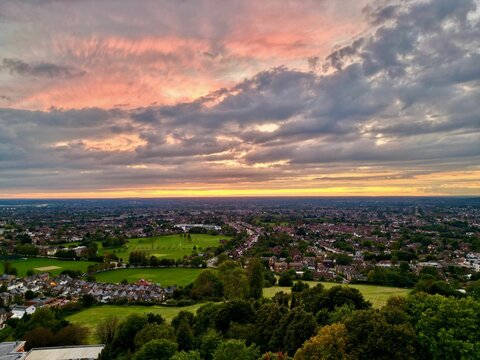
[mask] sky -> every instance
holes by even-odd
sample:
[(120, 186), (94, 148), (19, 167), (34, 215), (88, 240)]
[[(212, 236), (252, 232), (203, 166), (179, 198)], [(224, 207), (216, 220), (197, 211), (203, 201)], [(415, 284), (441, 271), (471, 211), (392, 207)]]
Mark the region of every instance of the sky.
[(101, 0), (1, 0), (0, 5), (0, 198), (182, 197), (189, 196), (480, 196), (480, 0), (369, 0)]

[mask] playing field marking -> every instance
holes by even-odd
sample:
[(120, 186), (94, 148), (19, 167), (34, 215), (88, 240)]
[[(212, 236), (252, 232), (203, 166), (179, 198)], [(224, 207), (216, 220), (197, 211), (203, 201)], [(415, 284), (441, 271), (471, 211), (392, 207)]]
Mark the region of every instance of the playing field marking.
[(43, 271), (47, 271), (61, 269), (61, 267), (55, 266), (46, 266), (44, 267), (34, 268), (34, 270)]

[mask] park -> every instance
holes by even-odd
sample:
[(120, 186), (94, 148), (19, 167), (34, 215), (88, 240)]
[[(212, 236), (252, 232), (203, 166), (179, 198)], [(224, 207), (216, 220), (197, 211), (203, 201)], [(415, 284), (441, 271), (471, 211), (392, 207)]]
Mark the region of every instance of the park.
[(201, 253), (208, 248), (215, 248), (220, 245), (220, 240), (229, 240), (228, 236), (221, 235), (199, 234), (182, 234), (175, 234), (143, 238), (135, 238), (129, 239), (127, 243), (121, 247), (109, 248), (103, 248), (99, 242), (99, 256), (108, 253), (113, 254), (125, 262), (128, 262), (129, 254), (133, 251), (140, 251), (146, 253), (148, 257), (155, 256), (158, 258), (179, 259), (191, 255), (193, 251)]
[[(67, 270), (81, 271), (84, 274), (87, 270), (88, 266), (95, 264), (94, 262), (81, 260), (63, 260), (48, 258), (18, 258), (20, 259), (8, 260), (15, 269), (17, 269), (19, 277), (25, 277), (28, 271), (31, 270), (37, 273), (43, 273), (47, 272), (54, 276), (59, 275), (62, 271)], [(8, 261), (6, 259), (2, 262)]]
[(164, 286), (185, 286), (193, 282), (196, 278), (201, 269), (193, 268), (137, 268), (131, 269), (116, 269), (96, 274), (95, 277), (97, 282), (114, 283), (118, 283), (126, 279), (130, 283), (135, 282), (141, 279)]

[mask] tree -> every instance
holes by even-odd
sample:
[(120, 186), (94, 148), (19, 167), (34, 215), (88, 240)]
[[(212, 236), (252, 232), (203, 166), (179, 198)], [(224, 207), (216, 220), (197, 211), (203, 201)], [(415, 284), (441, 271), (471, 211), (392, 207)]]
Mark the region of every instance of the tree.
[(73, 250), (59, 250), (55, 253), (55, 257), (57, 257), (63, 259), (76, 259), (77, 257), (77, 255), (75, 251)]
[(35, 311), (35, 313), (31, 315), (29, 322), (33, 327), (39, 327), (37, 326), (44, 327), (50, 329), (57, 329), (59, 326), (59, 321), (55, 317), (55, 313), (49, 308), (44, 307)]
[(75, 325), (67, 325), (67, 326), (59, 330), (55, 335), (54, 341), (56, 346), (78, 345), (85, 344), (88, 333), (88, 328)]
[(54, 345), (54, 336), (53, 331), (49, 329), (44, 327), (38, 327), (26, 333), (24, 338), (26, 342), (25, 346), (25, 350), (29, 350), (36, 347), (46, 347)]
[(207, 360), (212, 360), (213, 355), (215, 351), (218, 347), (222, 341), (222, 337), (218, 332), (213, 329), (209, 329), (200, 339), (200, 352), (202, 359)]
[(308, 269), (306, 269), (303, 274), (302, 277), (302, 279), (306, 281), (310, 281), (314, 280), (314, 278), (312, 270)]
[(477, 280), (475, 281), (467, 287), (467, 294), (478, 300), (480, 300), (480, 280)]
[(446, 296), (461, 296), (462, 294), (455, 289), (452, 285), (445, 281), (441, 280), (434, 282), (431, 286), (428, 292), (431, 294), (438, 294)]
[(247, 299), (249, 295), (249, 287), (247, 275), (244, 269), (242, 268), (240, 263), (231, 260), (227, 260), (219, 266), (219, 277), (223, 284), (224, 290), (224, 297), (229, 300), (236, 299)]
[(232, 322), (243, 324), (253, 322), (255, 315), (254, 311), (251, 304), (243, 300), (235, 300), (223, 304), (219, 307), (219, 311), (215, 315), (214, 321), (216, 329), (220, 331), (224, 334), (226, 334)]
[(140, 349), (134, 356), (134, 360), (170, 360), (177, 350), (177, 344), (169, 340), (163, 339), (158, 340), (152, 340), (143, 345)]
[(255, 326), (254, 337), (254, 342), (259, 346), (261, 351), (264, 352), (270, 349), (269, 345), (272, 337), (273, 330), (278, 328), (283, 315), (289, 310), (286, 307), (274, 302), (272, 303), (268, 303), (261, 305), (257, 311)]
[(229, 360), (233, 359), (238, 360), (257, 360), (260, 354), (256, 346), (252, 345), (246, 346), (245, 342), (240, 340), (235, 339), (231, 339), (221, 343), (213, 355), (213, 360)]
[(134, 314), (128, 316), (126, 320), (122, 323), (120, 325), (118, 329), (114, 340), (114, 344), (118, 347), (125, 350), (134, 350), (134, 341), (136, 334), (146, 326), (147, 320), (145, 316), (141, 316)]
[(177, 342), (178, 344), (179, 350), (187, 351), (192, 349), (193, 347), (193, 340), (194, 342), (193, 333), (191, 327), (186, 317), (183, 317), (179, 324), (177, 328), (176, 335)]
[(273, 302), (277, 303), (282, 306), (288, 307), (288, 306), (290, 299), (290, 294), (285, 293), (282, 291), (280, 291), (275, 294), (272, 299)]
[(320, 308), (326, 307), (330, 311), (335, 310), (335, 307), (339, 307), (345, 304), (350, 305), (356, 309), (366, 309), (372, 306), (371, 304), (363, 298), (363, 296), (358, 289), (353, 288), (345, 286), (335, 286), (325, 291), (323, 295), (320, 299), (320, 303), (319, 304)]
[(263, 272), (264, 268), (261, 260), (257, 258), (254, 258), (249, 261), (247, 269), (247, 274), (249, 287), (250, 297), (254, 299), (258, 299), (263, 296), (264, 276)]
[(279, 329), (283, 330), (279, 337), (282, 339), (282, 345), (280, 350), (285, 350), (288, 354), (293, 355), (300, 346), (315, 333), (317, 325), (315, 318), (311, 313), (306, 312), (300, 308), (295, 308), (283, 317), (280, 323)]
[(90, 307), (94, 305), (96, 301), (93, 295), (88, 294), (84, 294), (80, 299), (80, 302), (83, 307)]
[(209, 298), (213, 299), (217, 299), (223, 296), (224, 291), (222, 282), (219, 278), (216, 270), (206, 269), (202, 270), (195, 280), (192, 288), (190, 293), (192, 298), (196, 299)]
[(361, 359), (412, 359), (416, 358), (417, 350), (416, 335), (414, 329), (408, 321), (408, 317), (402, 314), (402, 309), (387, 307), (380, 311), (371, 309), (367, 310), (354, 311), (344, 322), (348, 337), (347, 350), (349, 357)]
[(347, 332), (344, 324), (336, 323), (331, 325), (323, 327), (316, 336), (313, 337), (306, 341), (300, 349), (295, 353), (294, 360), (315, 360), (319, 359), (328, 360), (339, 360), (346, 359), (346, 347), (348, 339)]
[(435, 279), (439, 280), (441, 279), (440, 275), (438, 271), (435, 267), (428, 266), (424, 266), (420, 271), (420, 276), (429, 275), (433, 276)]
[(338, 265), (349, 265), (352, 263), (353, 259), (349, 255), (343, 254), (338, 254), (335, 256), (335, 260)]
[(156, 267), (160, 265), (160, 262), (156, 256), (152, 255), (149, 260), (149, 265), (153, 267)]
[(13, 266), (11, 262), (7, 261), (5, 261), (4, 264), (4, 274), (11, 275), (15, 275), (15, 277), (18, 273), (17, 269), (14, 267)]
[(97, 254), (97, 250), (98, 248), (97, 243), (93, 242), (91, 242), (88, 244), (87, 251), (87, 258), (91, 259), (95, 258)]
[(293, 281), (291, 277), (287, 272), (283, 272), (280, 276), (278, 283), (279, 283), (279, 286), (286, 287), (290, 287), (293, 285)]
[(437, 295), (430, 295), (423, 293), (419, 293), (407, 298), (405, 306), (406, 312), (410, 317), (413, 325), (418, 336), (421, 352), (424, 358), (441, 359), (471, 359), (480, 358), (480, 349), (478, 341), (480, 337), (480, 303), (471, 298), (463, 298), (459, 299)]
[(31, 290), (27, 290), (25, 293), (25, 299), (28, 300), (34, 299), (36, 297), (36, 293)]
[(177, 331), (182, 321), (186, 320), (188, 325), (193, 324), (194, 320), (194, 315), (192, 312), (186, 311), (181, 311), (172, 319), (171, 324), (175, 329)]
[(264, 287), (269, 287), (275, 285), (275, 284), (277, 280), (274, 274), (271, 270), (267, 269), (264, 269)]
[(200, 353), (197, 351), (190, 351), (188, 352), (182, 351), (174, 354), (171, 358), (171, 360), (201, 360)]
[(292, 293), (300, 293), (304, 291), (309, 289), (309, 287), (308, 283), (305, 283), (301, 281), (298, 281), (298, 282), (293, 285), (292, 285), (291, 289)]
[(141, 347), (148, 342), (152, 340), (159, 339), (165, 339), (173, 341), (177, 340), (176, 339), (175, 332), (172, 326), (164, 324), (149, 323), (142, 329), (136, 333), (134, 341), (135, 345), (137, 349)]
[(148, 259), (146, 253), (141, 251), (132, 251), (129, 255), (129, 263), (132, 265), (136, 265), (147, 266), (148, 264)]
[(28, 276), (32, 276), (35, 275), (35, 271), (32, 269), (28, 269), (26, 273), (27, 278)]
[(161, 324), (165, 324), (165, 319), (161, 316), (163, 315), (152, 313), (148, 313), (146, 314), (148, 323), (155, 323), (161, 325)]
[(113, 341), (115, 335), (115, 331), (118, 326), (119, 322), (118, 318), (114, 316), (112, 316), (99, 323), (96, 329), (96, 334), (101, 343), (106, 344), (111, 344)]
[(195, 336), (199, 336), (202, 334), (206, 333), (209, 328), (215, 328), (215, 319), (217, 318), (217, 314), (220, 310), (220, 306), (212, 303), (210, 303), (200, 307), (197, 311), (197, 314), (194, 320), (194, 325), (193, 325)]
[(66, 275), (72, 278), (78, 278), (82, 276), (82, 272), (79, 270), (74, 270), (66, 269), (61, 272), (60, 275)]
[(249, 344), (254, 341), (255, 327), (255, 323), (243, 323), (231, 322), (228, 330), (226, 334), (226, 338), (233, 338), (237, 339), (244, 340)]

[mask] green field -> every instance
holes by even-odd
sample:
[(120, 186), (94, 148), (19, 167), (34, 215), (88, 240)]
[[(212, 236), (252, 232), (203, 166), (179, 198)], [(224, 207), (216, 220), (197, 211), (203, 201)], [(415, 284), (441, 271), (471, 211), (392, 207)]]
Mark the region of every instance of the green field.
[(168, 235), (148, 238), (141, 238), (129, 239), (128, 243), (121, 247), (105, 249), (99, 246), (99, 254), (101, 255), (106, 252), (115, 254), (125, 262), (128, 261), (129, 255), (131, 251), (140, 251), (145, 252), (149, 256), (153, 255), (159, 258), (169, 258), (178, 259), (182, 258), (186, 255), (191, 255), (195, 246), (196, 251), (200, 253), (208, 247), (217, 247), (221, 239), (229, 239), (229, 237), (223, 235), (191, 234), (191, 239), (189, 240), (183, 237), (183, 234)]
[[(399, 288), (374, 285), (360, 284), (350, 284), (347, 286), (358, 289), (362, 294), (364, 298), (372, 303), (373, 307), (378, 308), (384, 305), (389, 297), (394, 296), (406, 296), (410, 291), (410, 289)], [(282, 291), (289, 294), (292, 290), (288, 287), (273, 286), (269, 288), (265, 288), (263, 293), (265, 297), (270, 298), (274, 296), (278, 292)], [(319, 282), (327, 289), (341, 284), (326, 282)], [(318, 282), (310, 281), (304, 281), (312, 287), (319, 283)]]
[[(17, 269), (19, 277), (24, 277), (29, 269), (31, 269), (37, 272), (48, 272), (53, 275), (57, 275), (64, 270), (70, 269), (71, 270), (79, 270), (83, 272), (86, 272), (88, 266), (94, 264), (94, 262), (86, 261), (76, 261), (62, 260), (43, 258), (26, 258), (24, 259), (9, 260), (16, 269)], [(6, 261), (2, 261), (2, 270), (3, 268), (3, 263)]]
[(98, 324), (111, 316), (115, 316), (122, 320), (132, 314), (144, 314), (149, 313), (160, 314), (169, 322), (173, 318), (181, 311), (189, 311), (195, 313), (198, 308), (205, 304), (194, 304), (194, 305), (183, 307), (144, 306), (133, 306), (125, 305), (121, 306), (115, 305), (111, 305), (95, 306), (66, 317), (67, 320), (74, 324), (87, 327), (90, 331), (88, 339), (89, 343), (98, 343), (98, 339), (95, 338), (95, 330)]
[(126, 269), (112, 270), (105, 272), (99, 273), (95, 275), (97, 281), (99, 282), (118, 283), (126, 278), (129, 283), (142, 279), (161, 284), (161, 286), (172, 286), (170, 285), (186, 286), (194, 281), (201, 270), (196, 268), (148, 268), (146, 269)]

